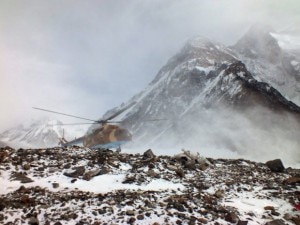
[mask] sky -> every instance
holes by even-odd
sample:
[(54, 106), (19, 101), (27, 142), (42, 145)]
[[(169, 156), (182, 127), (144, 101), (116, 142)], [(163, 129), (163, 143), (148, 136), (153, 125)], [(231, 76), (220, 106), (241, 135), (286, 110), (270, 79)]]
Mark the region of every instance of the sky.
[[(187, 40), (196, 36), (202, 36), (227, 45), (233, 45), (254, 23), (262, 23), (269, 24), (277, 30), (281, 30), (293, 24), (300, 24), (300, 4), (299, 0), (142, 0), (104, 0), (98, 1), (84, 0), (31, 0), (27, 1), (15, 0), (0, 0), (0, 98), (1, 102), (0, 121), (0, 132), (29, 119), (44, 117), (46, 113), (31, 108), (38, 107), (98, 120), (106, 111), (127, 101), (136, 94), (143, 90), (154, 78), (160, 68), (166, 63), (168, 59), (181, 49)], [(46, 114), (69, 123), (71, 119)], [(81, 122), (73, 118), (71, 122)]]

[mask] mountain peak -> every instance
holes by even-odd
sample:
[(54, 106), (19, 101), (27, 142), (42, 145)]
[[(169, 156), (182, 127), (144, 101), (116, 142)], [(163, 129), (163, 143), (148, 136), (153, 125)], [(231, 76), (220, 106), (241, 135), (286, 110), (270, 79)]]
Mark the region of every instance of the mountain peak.
[(195, 48), (202, 49), (206, 49), (214, 46), (215, 44), (210, 40), (206, 38), (201, 36), (197, 36), (197, 37), (192, 38), (188, 40), (187, 45), (188, 45)]
[(277, 40), (271, 35), (271, 32), (274, 32), (272, 27), (266, 25), (258, 24), (254, 24), (249, 30), (233, 47), (239, 53), (245, 56), (250, 58), (257, 59), (263, 58), (272, 63), (277, 63), (280, 59), (281, 54), (282, 56), (282, 51), (279, 45)]

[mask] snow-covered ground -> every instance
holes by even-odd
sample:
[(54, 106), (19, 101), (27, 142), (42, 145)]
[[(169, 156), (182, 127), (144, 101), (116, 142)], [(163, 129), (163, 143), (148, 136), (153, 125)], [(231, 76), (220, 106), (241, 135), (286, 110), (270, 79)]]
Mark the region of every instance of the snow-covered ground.
[(213, 224), (217, 222), (221, 224), (236, 223), (240, 221), (246, 221), (250, 225), (264, 224), (275, 219), (281, 219), (287, 224), (293, 224), (300, 216), (300, 212), (296, 209), (300, 199), (300, 170), (288, 168), (282, 173), (272, 172), (265, 164), (242, 159), (211, 159), (207, 162), (199, 161), (187, 161), (182, 158), (170, 156), (155, 156), (156, 151), (140, 154), (118, 153), (110, 151), (104, 152), (81, 148), (55, 148), (51, 149), (36, 149), (24, 150), (0, 149), (0, 224), (7, 224), (11, 223), (20, 224), (37, 221), (41, 224), (54, 224), (58, 221), (62, 224), (154, 224)]

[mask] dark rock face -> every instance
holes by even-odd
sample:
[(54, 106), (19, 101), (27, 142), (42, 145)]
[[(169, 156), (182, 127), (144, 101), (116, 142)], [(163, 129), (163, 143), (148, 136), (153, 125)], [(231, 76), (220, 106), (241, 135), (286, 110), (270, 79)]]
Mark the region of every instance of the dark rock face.
[(283, 165), (282, 161), (280, 159), (276, 159), (271, 161), (266, 162), (266, 164), (271, 171), (274, 172), (284, 172), (285, 168)]

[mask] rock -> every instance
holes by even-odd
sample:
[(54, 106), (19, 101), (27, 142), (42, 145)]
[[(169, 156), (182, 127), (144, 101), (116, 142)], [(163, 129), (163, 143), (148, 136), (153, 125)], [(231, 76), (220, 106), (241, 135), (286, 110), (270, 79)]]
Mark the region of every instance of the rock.
[(149, 177), (156, 178), (160, 178), (159, 173), (158, 175), (155, 171), (154, 173), (154, 170), (150, 169), (151, 170), (148, 170), (147, 174)]
[(141, 214), (137, 216), (137, 219), (140, 220), (144, 220), (144, 215), (141, 215)]
[(265, 206), (264, 209), (267, 210), (274, 211), (276, 209), (272, 206)]
[(99, 175), (101, 175), (108, 174), (111, 170), (107, 167), (103, 167), (99, 173)]
[(37, 218), (33, 217), (29, 218), (28, 224), (31, 225), (39, 225), (39, 222)]
[(132, 217), (128, 220), (129, 225), (130, 224), (133, 224), (136, 220), (136, 218)]
[(29, 197), (28, 195), (23, 195), (22, 197), (21, 195), (20, 202), (21, 203), (24, 205), (29, 205), (33, 203), (34, 203), (34, 199)]
[(135, 182), (136, 182), (136, 177), (134, 176), (126, 176), (124, 181), (121, 183), (126, 184), (131, 184)]
[(228, 222), (233, 223), (237, 223), (239, 219), (237, 215), (235, 214), (237, 213), (232, 212), (228, 213), (225, 217), (225, 220)]
[(4, 205), (1, 201), (0, 204), (0, 212), (4, 210), (5, 208), (5, 203)]
[(135, 215), (135, 212), (132, 210), (127, 210), (126, 213), (126, 215), (131, 216)]
[(223, 197), (224, 193), (224, 191), (222, 190), (217, 190), (214, 194), (215, 197), (219, 198)]
[(285, 169), (281, 160), (280, 159), (277, 159), (273, 160), (266, 162), (266, 164), (271, 171), (274, 172), (284, 172)]
[(181, 178), (183, 178), (185, 175), (184, 171), (181, 169), (176, 169), (175, 171), (176, 175), (177, 175)]
[(23, 167), (24, 170), (30, 170), (31, 167), (30, 164), (24, 164)]
[(283, 218), (286, 220), (292, 220), (293, 216), (291, 214), (287, 213), (283, 215), (285, 216)]
[(62, 225), (62, 223), (58, 221), (59, 222), (55, 222), (54, 225)]
[(4, 162), (5, 158), (9, 157), (8, 156), (8, 153), (5, 151), (1, 152), (0, 153), (0, 163)]
[(208, 222), (208, 220), (204, 218), (198, 218), (197, 220), (202, 224), (207, 224)]
[(53, 188), (55, 188), (55, 189), (59, 187), (59, 184), (57, 183), (52, 183)]
[(87, 172), (83, 175), (83, 179), (88, 181), (92, 179), (94, 177), (98, 175), (99, 175), (101, 170), (99, 169), (94, 169), (96, 170), (92, 170)]
[(243, 221), (239, 220), (237, 224), (238, 225), (247, 225), (248, 223), (248, 221)]
[(295, 184), (300, 183), (300, 177), (291, 177), (285, 180), (284, 181), (283, 183), (293, 185), (291, 184)]
[(30, 183), (34, 181), (30, 178), (29, 178), (25, 175), (21, 173), (16, 172), (12, 174), (11, 177), (12, 180), (16, 180), (21, 182), (22, 183)]
[(65, 172), (64, 175), (66, 176), (74, 178), (78, 178), (78, 177), (83, 175), (85, 171), (85, 170), (84, 166), (79, 166), (81, 167), (77, 167), (73, 169), (75, 171), (73, 172), (69, 172), (71, 173)]
[(292, 220), (296, 225), (300, 225), (300, 217), (293, 217)]
[(153, 153), (151, 149), (149, 149), (145, 152), (144, 152), (143, 156), (143, 160), (152, 159), (156, 157), (154, 153)]
[(280, 216), (280, 213), (274, 210), (271, 212), (271, 215), (278, 216)]
[(277, 219), (266, 223), (265, 225), (285, 225), (284, 221), (280, 219)]

